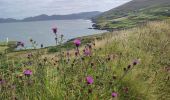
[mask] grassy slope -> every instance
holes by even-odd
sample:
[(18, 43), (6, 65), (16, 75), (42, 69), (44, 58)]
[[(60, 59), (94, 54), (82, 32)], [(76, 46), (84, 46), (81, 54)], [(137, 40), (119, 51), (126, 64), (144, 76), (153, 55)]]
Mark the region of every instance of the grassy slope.
[[(166, 100), (170, 98), (169, 91), (170, 93), (170, 87), (169, 89), (170, 82), (168, 77), (170, 77), (168, 71), (166, 71), (165, 67), (169, 68), (170, 62), (170, 21), (165, 21), (161, 22), (157, 22), (147, 23), (146, 26), (142, 26), (137, 28), (132, 29), (123, 31), (114, 32), (112, 36), (110, 35), (106, 36), (106, 38), (101, 41), (96, 42), (96, 48), (102, 48), (100, 47), (104, 48), (95, 52), (97, 55), (107, 57), (107, 55), (112, 55), (114, 56), (111, 62), (107, 63), (107, 65), (103, 65), (106, 67), (111, 66), (112, 68), (112, 73), (114, 73), (119, 79), (124, 72), (123, 69), (127, 67), (127, 65), (131, 63), (133, 59), (139, 58), (141, 61), (139, 65), (134, 67), (132, 71), (129, 73), (127, 75), (120, 83), (122, 87), (129, 87), (129, 94), (124, 94), (122, 90), (119, 90), (120, 95), (119, 99), (122, 100), (128, 99), (129, 100), (134, 100), (138, 99), (145, 100), (143, 99), (150, 100)], [(103, 92), (104, 98), (108, 98), (106, 93), (105, 95)], [(72, 78), (77, 77), (77, 75), (73, 76), (69, 77)], [(93, 99), (96, 97), (94, 92)], [(106, 76), (110, 74), (111, 75), (109, 72), (105, 74), (107, 75)], [(77, 70), (82, 70), (78, 68)], [(92, 74), (95, 75), (96, 73)]]
[[(61, 62), (63, 61), (57, 63), (57, 65), (52, 65), (55, 64), (55, 60), (53, 61), (50, 56), (47, 61), (51, 63), (43, 67), (47, 70), (47, 77), (43, 76), (46, 80), (46, 87), (38, 87), (38, 80), (36, 80), (36, 77), (41, 77), (42, 73), (42, 69), (37, 67), (36, 58), (32, 66), (26, 66), (26, 68), (31, 68), (34, 72), (32, 79), (37, 81), (37, 83), (31, 87), (25, 88), (26, 94), (31, 98), (35, 98), (68, 99), (68, 98), (73, 99), (77, 98), (77, 97), (85, 99), (100, 99), (98, 100), (106, 99), (110, 99), (111, 92), (115, 91), (119, 93), (118, 99), (123, 100), (168, 100), (170, 97), (169, 93), (170, 89), (169, 73), (166, 68), (170, 66), (170, 21), (166, 20), (167, 21), (147, 23), (145, 26), (141, 26), (136, 28), (122, 31), (118, 31), (111, 34), (106, 34), (104, 39), (96, 41), (94, 42), (96, 43), (95, 50), (93, 50), (93, 54), (92, 58), (85, 57), (85, 61), (83, 65), (79, 59), (73, 63), (75, 67), (71, 67), (74, 56), (72, 53), (72, 61), (68, 64)], [(113, 82), (112, 77), (114, 74), (119, 80), (124, 73), (124, 68), (131, 64), (133, 60), (138, 58), (140, 61), (139, 65), (133, 67), (126, 75), (123, 80), (119, 81), (117, 86), (113, 85), (114, 84), (110, 85), (110, 81)], [(21, 65), (23, 66), (23, 62), (27, 61), (27, 59), (23, 59), (23, 55), (21, 58), (15, 58), (12, 62), (16, 63), (14, 70), (16, 76), (21, 70), (25, 69), (24, 67), (16, 67)], [(94, 77), (94, 84), (87, 88), (82, 87), (86, 87), (84, 79), (85, 75), (90, 75)], [(127, 94), (122, 91), (123, 87), (128, 87), (129, 91)], [(93, 89), (92, 95), (87, 94), (88, 89)], [(45, 89), (46, 92), (42, 91), (40, 93), (42, 94), (37, 94), (40, 88)], [(23, 98), (21, 92), (16, 92), (19, 98)], [(90, 64), (92, 61), (95, 65), (93, 69)], [(52, 59), (58, 59), (55, 57), (57, 53), (54, 53)], [(109, 54), (111, 61), (106, 60)], [(40, 58), (37, 63), (44, 62)], [(80, 96), (80, 91), (84, 88), (82, 94)], [(36, 76), (36, 72), (37, 73), (41, 74), (40, 76)], [(14, 78), (16, 83), (17, 79)], [(97, 75), (99, 78), (98, 80)]]
[[(119, 67), (118, 70), (118, 74), (120, 74), (123, 68), (127, 66), (127, 65), (132, 59), (136, 58), (140, 58), (141, 60), (141, 64), (135, 68), (134, 69), (125, 79), (124, 82), (127, 86), (131, 86), (132, 91), (134, 88), (139, 94), (140, 95), (146, 97), (146, 100), (166, 100), (170, 98), (169, 91), (170, 93), (170, 89), (169, 87), (170, 83), (169, 78), (168, 78), (170, 74), (165, 69), (165, 67), (169, 67), (170, 65), (170, 33), (169, 35), (170, 29), (170, 23), (168, 22), (152, 22), (154, 23), (149, 23), (144, 27), (136, 28), (129, 31), (122, 31), (123, 37), (122, 36), (115, 39), (109, 44), (107, 46), (107, 52), (119, 54), (118, 59), (115, 59), (114, 67)], [(119, 61), (120, 63), (116, 62)]]
[(133, 0), (123, 5), (116, 8), (110, 10), (106, 12), (105, 12), (99, 16), (96, 17), (96, 18), (101, 20), (103, 19), (107, 19), (111, 18), (112, 19), (121, 17), (126, 16), (129, 12), (138, 11), (139, 11), (144, 8), (148, 8), (149, 7), (162, 5), (162, 6), (170, 4), (170, 1), (166, 0)]
[(98, 26), (99, 24), (99, 28), (104, 29), (115, 29), (130, 28), (135, 26), (141, 23), (144, 23), (148, 21), (161, 20), (165, 19), (170, 16), (170, 1), (166, 0), (134, 0), (130, 2), (121, 6), (106, 12), (95, 18), (94, 19)]

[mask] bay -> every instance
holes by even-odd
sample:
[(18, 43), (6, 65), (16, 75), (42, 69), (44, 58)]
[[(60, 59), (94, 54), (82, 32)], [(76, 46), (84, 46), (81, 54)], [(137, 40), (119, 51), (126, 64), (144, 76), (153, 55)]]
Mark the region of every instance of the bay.
[(31, 45), (29, 41), (30, 39), (31, 38), (37, 42), (37, 43), (39, 47), (41, 43), (42, 44), (46, 47), (49, 46), (54, 46), (55, 44), (55, 36), (52, 31), (53, 26), (58, 28), (58, 34), (63, 34), (64, 36), (65, 41), (69, 40), (70, 39), (78, 37), (91, 35), (105, 32), (107, 31), (99, 30), (89, 29), (87, 28), (92, 28), (92, 24), (94, 24), (89, 20), (84, 20), (80, 19), (78, 20), (56, 20), (44, 21), (26, 22), (8, 23), (0, 23), (0, 42), (5, 41), (6, 41), (8, 37), (9, 42), (10, 41), (23, 41), (27, 48), (30, 48)]

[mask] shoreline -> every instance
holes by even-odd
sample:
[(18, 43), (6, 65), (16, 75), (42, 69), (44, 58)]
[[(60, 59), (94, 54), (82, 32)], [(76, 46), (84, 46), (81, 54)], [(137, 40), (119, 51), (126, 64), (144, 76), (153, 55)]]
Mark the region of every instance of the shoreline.
[[(8, 49), (10, 49), (9, 53), (17, 52), (32, 51), (37, 50), (50, 49), (54, 49), (52, 48), (59, 49), (66, 49), (67, 46), (69, 48), (67, 49), (72, 49), (72, 45), (71, 47), (73, 41), (77, 38), (81, 39), (82, 41), (82, 45), (89, 43), (92, 41), (96, 40), (94, 39), (101, 40), (103, 36), (106, 36), (104, 35), (111, 33), (109, 32), (103, 32), (105, 33), (101, 33), (90, 35), (79, 37), (73, 38), (68, 40), (60, 45), (54, 46), (48, 46), (46, 47), (33, 49), (33, 48), (22, 49), (18, 49), (18, 51), (15, 47), (15, 46), (17, 42), (18, 41), (8, 41), (10, 42), (6, 45), (4, 45), (8, 47)], [(0, 42), (1, 43), (6, 43), (4, 42)]]

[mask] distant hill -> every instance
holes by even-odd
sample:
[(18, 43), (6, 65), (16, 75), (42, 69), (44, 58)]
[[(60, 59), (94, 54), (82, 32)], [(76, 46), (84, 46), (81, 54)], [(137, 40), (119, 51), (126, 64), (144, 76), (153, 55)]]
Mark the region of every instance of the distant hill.
[(129, 12), (138, 11), (144, 8), (156, 6), (161, 6), (159, 5), (163, 6), (170, 5), (170, 0), (133, 0), (129, 2), (116, 8), (110, 10), (101, 14), (100, 15), (95, 17), (94, 20), (97, 19), (95, 20), (109, 19), (116, 18), (124, 16), (127, 16)]
[(25, 18), (21, 20), (20, 20), (9, 18), (6, 19), (0, 18), (0, 23), (4, 23), (15, 22), (23, 22), (32, 21), (36, 21), (51, 20), (65, 20), (80, 19), (91, 19), (91, 18), (96, 16), (102, 13), (98, 11), (94, 11), (92, 12), (85, 12), (73, 14), (63, 15), (53, 15), (49, 16), (45, 14), (40, 15), (32, 17)]
[(9, 18), (3, 19), (5, 18), (0, 18), (0, 23), (13, 22), (17, 22), (17, 20), (15, 19)]
[(93, 26), (98, 29), (105, 29), (113, 31), (113, 30), (129, 28), (134, 27), (139, 24), (144, 23), (148, 21), (162, 20), (165, 19), (170, 18), (170, 0), (133, 0), (129, 2), (116, 8), (110, 10), (103, 13), (98, 16), (92, 18), (92, 20), (97, 24), (93, 25)]

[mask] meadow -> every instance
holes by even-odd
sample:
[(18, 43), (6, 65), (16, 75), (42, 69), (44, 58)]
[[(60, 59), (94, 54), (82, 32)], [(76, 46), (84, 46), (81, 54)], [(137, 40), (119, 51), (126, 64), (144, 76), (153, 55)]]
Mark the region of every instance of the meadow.
[[(57, 39), (58, 46), (41, 49), (17, 51), (10, 52), (6, 51), (2, 52), (0, 56), (0, 100), (169, 100), (170, 98), (170, 35), (170, 20), (166, 20), (162, 21), (148, 22), (140, 26), (134, 28), (113, 32), (98, 36), (94, 36), (83, 38), (78, 38), (62, 45), (62, 37)], [(17, 41), (17, 45), (24, 49), (24, 44)], [(30, 39), (30, 41), (35, 49), (36, 48), (34, 40)], [(57, 33), (53, 28), (53, 32), (57, 35)]]

